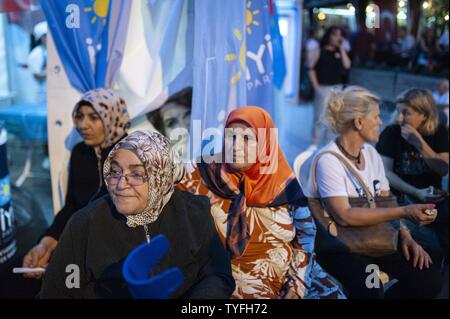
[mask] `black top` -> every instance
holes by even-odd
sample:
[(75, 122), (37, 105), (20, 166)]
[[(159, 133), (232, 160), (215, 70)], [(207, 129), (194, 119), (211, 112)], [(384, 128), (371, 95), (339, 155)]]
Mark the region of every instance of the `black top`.
[(65, 203), (63, 207), (56, 216), (52, 224), (41, 237), (48, 236), (58, 240), (62, 233), (66, 224), (72, 215), (77, 211), (86, 206), (93, 197), (97, 198), (107, 193), (103, 180), (103, 165), (110, 151), (114, 145), (103, 150), (101, 156), (101, 162), (100, 164), (93, 147), (87, 146), (83, 141), (75, 146), (71, 152), (67, 191)]
[[(417, 188), (425, 188), (431, 186), (441, 190), (442, 177), (431, 169), (427, 164), (420, 152), (413, 146), (406, 141), (401, 135), (401, 129), (400, 125), (392, 125), (385, 128), (381, 135), (378, 143), (376, 146), (377, 151), (382, 155), (394, 159), (393, 167), (394, 171), (401, 179)], [(446, 127), (439, 125), (437, 131), (432, 135), (423, 137), (426, 142), (435, 152), (440, 153), (449, 152), (449, 137)]]
[[(105, 195), (75, 214), (68, 223), (53, 254), (45, 274), (39, 298), (131, 298), (122, 275), (123, 261), (132, 250), (146, 241), (144, 226), (132, 228), (126, 225), (126, 218), (117, 212), (109, 196)], [(149, 275), (154, 275), (172, 267), (179, 267), (185, 277), (185, 282), (171, 297), (202, 298), (229, 298), (236, 287), (231, 272), (231, 262), (218, 235), (211, 215), (208, 197), (195, 195), (176, 189), (170, 200), (156, 221), (148, 226), (151, 238), (160, 234), (165, 235), (170, 245), (168, 253), (152, 271)], [(68, 275), (65, 270), (68, 264), (80, 265), (80, 289), (67, 289), (65, 282)]]
[(318, 81), (320, 85), (336, 85), (343, 84), (344, 82), (345, 69), (342, 63), (342, 58), (341, 54), (338, 50), (332, 51), (321, 49), (320, 57), (314, 68), (316, 72)]

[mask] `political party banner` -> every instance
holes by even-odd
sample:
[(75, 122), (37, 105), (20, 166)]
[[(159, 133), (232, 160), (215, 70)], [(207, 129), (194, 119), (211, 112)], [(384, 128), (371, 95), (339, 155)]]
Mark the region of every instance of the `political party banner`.
[[(256, 105), (265, 109), (275, 116), (274, 87), (281, 88), (286, 72), (282, 42), (278, 26), (278, 20), (274, 3), (270, 0), (234, 0), (230, 2), (199, 0), (195, 2), (195, 37), (194, 41), (193, 102), (191, 132), (194, 133), (192, 141), (194, 154), (200, 154), (201, 148), (195, 136), (195, 132), (202, 132), (202, 145), (222, 132), (228, 113), (236, 108), (248, 105)], [(216, 139), (217, 143), (214, 153), (221, 151), (220, 139)]]
[(120, 0), (60, 0), (56, 1), (50, 0), (41, 0), (40, 3), (45, 15), (54, 42), (68, 78), (72, 86), (82, 93), (94, 88), (105, 87), (111, 87), (122, 60), (127, 31), (129, 13), (132, 1)]

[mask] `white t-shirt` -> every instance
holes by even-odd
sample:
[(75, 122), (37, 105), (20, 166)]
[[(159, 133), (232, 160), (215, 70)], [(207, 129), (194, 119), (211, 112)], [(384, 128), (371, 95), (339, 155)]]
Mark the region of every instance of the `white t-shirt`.
[(433, 97), (437, 105), (445, 104), (449, 104), (449, 91), (448, 91), (443, 94), (441, 94), (437, 91), (436, 90), (433, 94)]
[[(313, 188), (311, 172), (309, 178), (307, 196), (316, 197), (326, 198), (331, 197), (359, 197), (364, 195), (364, 191), (357, 181), (343, 164), (339, 160), (338, 158), (331, 154), (325, 154), (318, 161), (316, 172), (316, 178), (319, 195)], [(364, 170), (358, 170), (354, 164), (348, 161), (358, 172), (369, 189), (372, 195), (380, 195), (381, 191), (389, 191), (389, 184), (385, 174), (383, 163), (381, 157), (373, 146), (369, 144), (364, 144), (361, 151), (365, 161), (365, 166)], [(345, 157), (333, 140), (318, 152), (329, 151), (333, 151)]]
[(306, 42), (306, 44), (305, 46), (307, 51), (313, 51), (318, 50), (320, 49), (320, 45), (318, 41), (317, 40), (313, 38), (309, 38)]
[[(31, 52), (28, 57), (28, 66), (32, 74), (39, 74), (46, 71), (47, 57), (47, 53), (46, 48), (42, 45), (37, 45)], [(35, 86), (29, 89), (32, 94), (33, 98), (33, 102), (38, 103), (47, 104), (47, 80), (48, 79), (44, 78), (39, 80), (35, 80)]]
[(350, 42), (346, 39), (343, 39), (343, 45), (346, 52), (349, 53), (351, 50), (351, 46)]
[(320, 53), (320, 46), (318, 41), (312, 38), (311, 38), (307, 40), (306, 45), (306, 59), (307, 65), (310, 69), (311, 68), (317, 63)]
[(46, 62), (46, 48), (41, 45), (38, 45), (31, 51), (28, 57), (28, 66), (30, 70), (33, 74), (44, 72), (47, 69), (45, 68)]
[(411, 35), (407, 35), (403, 40), (401, 43), (401, 50), (402, 52), (406, 52), (412, 50), (415, 44), (415, 40), (413, 36)]

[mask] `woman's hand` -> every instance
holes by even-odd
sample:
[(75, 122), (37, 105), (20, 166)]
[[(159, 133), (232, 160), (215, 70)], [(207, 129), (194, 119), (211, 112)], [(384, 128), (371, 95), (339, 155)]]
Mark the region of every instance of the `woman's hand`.
[(400, 232), (401, 248), (406, 259), (409, 262), (412, 258), (414, 269), (418, 266), (421, 271), (424, 267), (429, 268), (432, 263), (432, 260), (428, 253), (418, 244), (414, 240), (408, 230), (407, 232), (404, 230)]
[[(47, 265), (52, 253), (56, 247), (57, 241), (53, 238), (48, 236), (44, 236), (38, 245), (34, 246), (25, 256), (23, 260), (23, 267), (30, 268), (34, 268), (39, 267), (46, 268)], [(34, 273), (25, 273), (23, 277), (38, 279), (42, 277), (43, 273), (38, 272)]]
[(423, 140), (421, 134), (415, 129), (411, 126), (407, 124), (405, 124), (401, 126), (401, 134), (404, 139), (410, 144), (420, 151), (422, 150), (422, 144)]
[(403, 214), (403, 218), (407, 219), (416, 224), (417, 225), (424, 225), (432, 223), (436, 218), (438, 214), (431, 215), (431, 216), (425, 213), (425, 210), (429, 209), (433, 209), (435, 208), (435, 204), (411, 204), (413, 205), (404, 206), (403, 209), (404, 210)]

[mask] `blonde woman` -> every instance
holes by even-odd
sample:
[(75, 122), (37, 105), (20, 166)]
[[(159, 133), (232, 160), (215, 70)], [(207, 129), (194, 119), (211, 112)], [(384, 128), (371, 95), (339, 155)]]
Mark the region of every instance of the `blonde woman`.
[(448, 173), (449, 157), (448, 134), (445, 127), (438, 126), (438, 113), (432, 96), (429, 91), (421, 89), (411, 89), (401, 95), (398, 99), (398, 104), (402, 105), (401, 109), (402, 115), (398, 124), (391, 125), (385, 128), (377, 145), (377, 149), (382, 156), (389, 180), (393, 188), (398, 192), (407, 194), (421, 200), (427, 198), (429, 185), (439, 189), (443, 178)]
[[(374, 258), (352, 253), (332, 252), (323, 253), (317, 252), (319, 263), (344, 286), (346, 294), (350, 298), (434, 298), (440, 290), (440, 278), (438, 270), (433, 267), (431, 258), (423, 248), (415, 242), (408, 230), (403, 225), (399, 235), (399, 252), (385, 256)], [(342, 156), (359, 174), (374, 197), (389, 195), (389, 184), (386, 178), (382, 160), (376, 150), (370, 144), (378, 141), (382, 122), (380, 118), (379, 99), (364, 88), (350, 86), (343, 90), (334, 89), (327, 98), (325, 114), (330, 128), (339, 136), (318, 152), (333, 151)], [(350, 206), (350, 198), (365, 196), (362, 187), (339, 159), (331, 154), (325, 154), (318, 160), (315, 178), (317, 187), (313, 186), (311, 175), (307, 196), (321, 199), (322, 203), (338, 225), (364, 227), (405, 218), (419, 224), (432, 223), (435, 217), (426, 215), (424, 210), (435, 206), (425, 204), (391, 208), (360, 208)], [(366, 286), (367, 266), (376, 264), (382, 270), (399, 281), (386, 292), (380, 287), (371, 289)]]
[[(385, 128), (376, 147), (382, 157), (387, 176), (395, 194), (404, 202), (425, 202), (433, 193), (433, 189), (441, 189), (442, 179), (448, 172), (449, 158), (449, 137), (446, 127), (438, 124), (438, 111), (430, 91), (422, 89), (410, 89), (399, 96), (397, 101), (402, 113), (399, 123), (391, 125)], [(438, 204), (438, 219), (434, 225), (443, 250), (448, 252), (448, 197)]]

